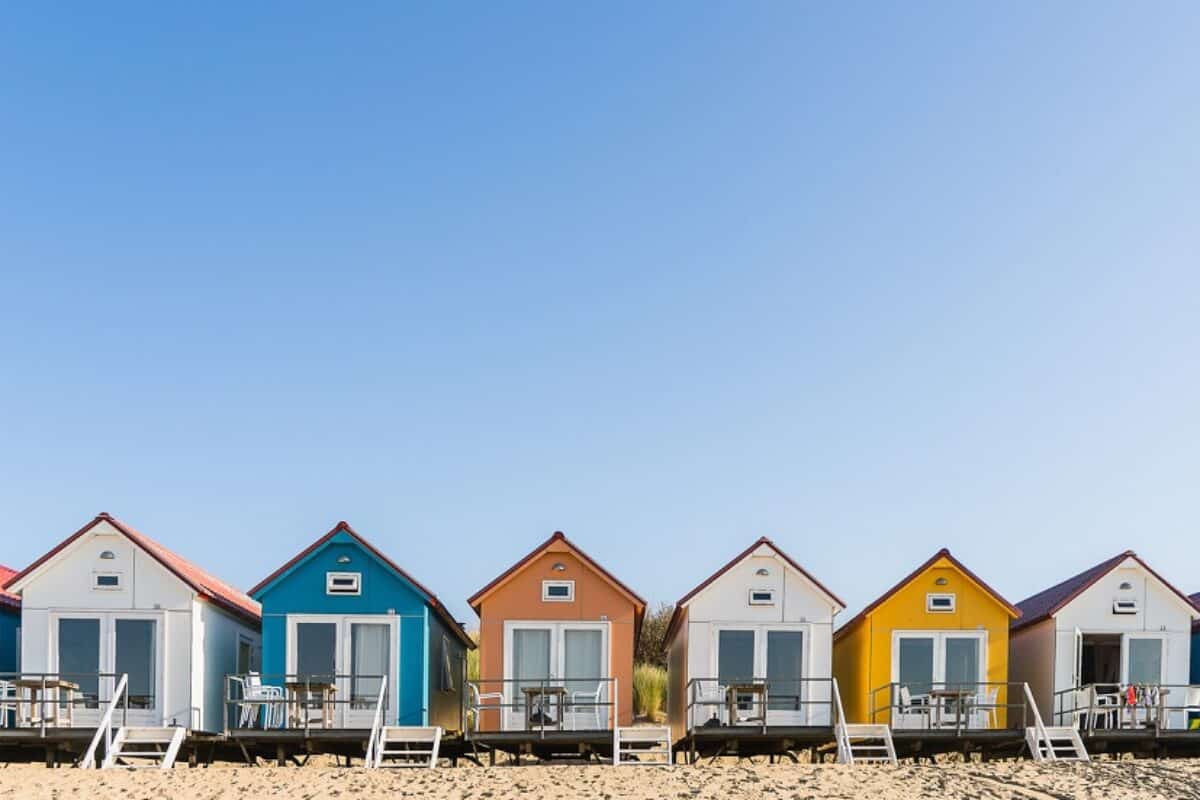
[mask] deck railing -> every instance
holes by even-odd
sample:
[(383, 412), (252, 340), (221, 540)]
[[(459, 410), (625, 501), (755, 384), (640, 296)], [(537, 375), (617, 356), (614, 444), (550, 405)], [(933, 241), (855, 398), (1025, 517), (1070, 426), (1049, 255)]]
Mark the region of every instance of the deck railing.
[[(118, 684), (123, 674), (99, 672), (2, 672), (0, 676), (0, 727), (11, 725), (24, 728), (37, 728), (44, 734), (47, 729), (66, 727), (91, 727), (97, 718), (88, 713), (100, 714), (100, 709), (111, 704)], [(135, 696), (132, 700), (127, 690), (120, 697), (121, 720), (125, 720), (129, 710), (152, 710), (158, 705), (153, 691)]]
[(689, 732), (702, 727), (757, 726), (766, 729), (771, 726), (832, 726), (838, 721), (833, 678), (772, 679), (763, 677), (743, 678), (693, 678), (686, 686), (686, 718)]
[(308, 731), (314, 728), (358, 728), (369, 729), (373, 726), (374, 712), (379, 708), (384, 715), (390, 711), (390, 689), (384, 675), (370, 674), (346, 674), (312, 675), (244, 673), (227, 675), (225, 679), (223, 702), (225, 718), (225, 731), (255, 729), (287, 729)]
[(966, 731), (1019, 727), (1023, 729), (1029, 725), (1031, 711), (1022, 682), (928, 682), (903, 684), (893, 681), (870, 691), (869, 704), (870, 722), (874, 724), (888, 723), (893, 730)]
[(523, 679), (492, 679), (468, 680), (464, 691), (461, 720), (468, 739), (474, 734), (507, 731), (523, 731), (536, 732), (543, 737), (551, 731), (611, 731), (616, 728), (618, 716), (618, 684), (615, 678), (573, 678)]
[(1119, 729), (1200, 730), (1200, 685), (1176, 684), (1089, 684), (1055, 692), (1053, 717), (1057, 725), (1077, 727), (1082, 730)]

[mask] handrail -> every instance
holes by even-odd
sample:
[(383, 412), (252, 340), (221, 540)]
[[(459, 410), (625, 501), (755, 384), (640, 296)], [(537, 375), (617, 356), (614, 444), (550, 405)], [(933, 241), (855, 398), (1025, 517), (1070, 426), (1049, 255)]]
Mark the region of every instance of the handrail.
[(387, 678), (385, 675), (381, 681), (380, 691), (377, 700), (366, 756), (366, 768), (372, 768), (376, 766), (377, 755), (380, 745), (378, 741), (382, 730), (382, 724), (384, 715), (385, 695), (387, 687)]
[(96, 731), (86, 752), (79, 764), (80, 768), (91, 768), (95, 766), (95, 753), (102, 737), (105, 742), (105, 754), (111, 753), (112, 743), (111, 725), (113, 715), (116, 709), (118, 700), (127, 692), (128, 675), (126, 673), (121, 676), (103, 716), (100, 721)]
[(1022, 684), (1027, 703), (1032, 712), (1037, 740), (1035, 744), (1039, 749), (1044, 741), (1046, 745), (1044, 757), (1052, 761), (1057, 760), (1057, 756), (1050, 742), (1049, 736), (1044, 724), (1034, 697), (1027, 682)]
[[(832, 697), (833, 677), (806, 677), (782, 679), (772, 679), (760, 676), (726, 680), (732, 683), (761, 685), (765, 691), (753, 700), (751, 708), (758, 707), (761, 721), (755, 723), (764, 730), (772, 724), (767, 721), (767, 714), (789, 711), (803, 715), (807, 724), (822, 724), (819, 719), (827, 713), (831, 727), (839, 716)], [(685, 684), (686, 705), (684, 710), (686, 728), (690, 733), (705, 722), (697, 720), (697, 712), (703, 709), (723, 709), (728, 707), (728, 699), (722, 691), (710, 692), (704, 688), (707, 684), (719, 690), (727, 690), (718, 677), (693, 677)], [(789, 685), (794, 687), (794, 694), (787, 693), (786, 689)], [(787, 703), (791, 708), (780, 707), (779, 703)], [(773, 686), (776, 691), (769, 691)]]
[[(1004, 712), (1007, 716), (1004, 726), (1016, 725), (1015, 711), (1020, 713), (1022, 729), (1027, 724), (1029, 707), (1024, 698), (1018, 699), (1023, 683), (1015, 681), (928, 681), (918, 684), (929, 688), (912, 694), (912, 703), (903, 703), (903, 689), (907, 685), (895, 680), (872, 689), (868, 694), (871, 724), (880, 722), (879, 714), (887, 713), (890, 727), (913, 727), (912, 722), (924, 720), (918, 727), (956, 730), (960, 733), (980, 727), (973, 716), (974, 712), (987, 712), (983, 728), (992, 728), (991, 713), (997, 713), (996, 726), (1000, 725), (998, 714)], [(951, 709), (949, 717), (934, 718), (947, 709)], [(909, 724), (898, 723), (897, 719), (906, 720)], [(881, 703), (880, 695), (886, 693)]]
[[(587, 730), (611, 730), (607, 725), (616, 726), (619, 722), (615, 677), (588, 677), (574, 676), (535, 679), (505, 678), (468, 680), (464, 686), (462, 711), (464, 718), (472, 712), (497, 711), (500, 715), (499, 730), (507, 730), (511, 723), (511, 715), (517, 715), (522, 718), (516, 723), (520, 730), (538, 733), (541, 738), (545, 738), (547, 731), (555, 729), (565, 730), (571, 714), (587, 708), (595, 718), (594, 726)], [(464, 737), (469, 740), (476, 732), (476, 725), (464, 725)], [(535, 720), (528, 715), (532, 702), (540, 716)], [(571, 686), (595, 686), (594, 691), (571, 690)], [(521, 699), (526, 689), (539, 699), (535, 702), (528, 697)], [(477, 703), (470, 697), (473, 689), (482, 702)], [(549, 717), (549, 710), (556, 710), (559, 717)]]
[(853, 763), (853, 755), (844, 721), (845, 717), (838, 680), (834, 676), (831, 680), (831, 688), (833, 702), (832, 706), (835, 718), (832, 720), (837, 744), (839, 761), (846, 763)]

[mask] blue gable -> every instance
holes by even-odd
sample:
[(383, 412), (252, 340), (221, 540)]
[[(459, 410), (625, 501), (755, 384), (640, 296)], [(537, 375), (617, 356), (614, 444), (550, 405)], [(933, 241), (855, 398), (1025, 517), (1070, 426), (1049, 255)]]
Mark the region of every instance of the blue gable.
[[(255, 589), (252, 596), (263, 605), (262, 672), (266, 681), (274, 682), (287, 672), (287, 616), (293, 614), (350, 615), (387, 615), (396, 617), (398, 626), (398, 685), (393, 687), (398, 703), (398, 725), (429, 725), (430, 691), (428, 678), (430, 659), (429, 649), (431, 618), (428, 596), (378, 555), (356, 535), (341, 527), (294, 563)], [(333, 572), (358, 574), (360, 591), (357, 595), (327, 593), (327, 574)]]

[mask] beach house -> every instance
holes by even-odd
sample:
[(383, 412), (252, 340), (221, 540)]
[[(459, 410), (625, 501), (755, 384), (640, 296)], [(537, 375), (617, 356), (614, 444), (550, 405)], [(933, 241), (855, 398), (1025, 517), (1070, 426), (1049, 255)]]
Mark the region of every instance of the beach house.
[(831, 726), (832, 642), (834, 616), (845, 608), (844, 602), (765, 536), (754, 542), (677, 601), (666, 632), (669, 665), (668, 716), (675, 741), (702, 729), (707, 733), (738, 726)]
[[(1190, 683), (1194, 685), (1200, 685), (1200, 620), (1193, 621), (1192, 627), (1191, 652)], [(1189, 598), (1195, 607), (1200, 608), (1200, 592), (1189, 596)]]
[(16, 575), (16, 571), (0, 564), (0, 680), (6, 680), (2, 673), (12, 673), (18, 669), (19, 661), (20, 597), (1, 588)]
[[(439, 726), (448, 732), (461, 730), (463, 682), (465, 678), (465, 653), (475, 645), (436, 595), (342, 521), (269, 575), (249, 592), (263, 607), (262, 684), (283, 690), (286, 683), (328, 684), (331, 698), (329, 712), (318, 721), (322, 727), (370, 728), (382, 690), (386, 703), (384, 724), (404, 726)], [(278, 716), (276, 725), (297, 725), (299, 721)], [(264, 724), (260, 714), (253, 723)]]
[(1004, 728), (1008, 703), (1009, 623), (1021, 613), (944, 548), (927, 560), (836, 631), (833, 637), (833, 671), (838, 680), (848, 722), (889, 724), (894, 728)]
[[(1023, 615), (1013, 623), (1010, 635), (1012, 679), (1028, 683), (1047, 723), (1074, 724), (1087, 712), (1087, 723), (1114, 727), (1121, 723), (1115, 710), (1120, 706), (1118, 694), (1125, 686), (1170, 686), (1167, 705), (1181, 707), (1188, 701), (1184, 689), (1191, 679), (1191, 646), (1193, 625), (1200, 617), (1196, 605), (1130, 550), (1102, 562), (1017, 604)], [(1182, 726), (1184, 716), (1172, 713), (1169, 725)], [(1113, 711), (1095, 709), (1107, 704)]]
[(603, 730), (633, 723), (632, 682), (634, 651), (645, 612), (646, 602), (560, 532), (555, 533), (476, 593), (468, 601), (480, 618), (480, 679), (472, 685), (472, 714), (478, 731), (574, 730)]
[(221, 732), (223, 675), (248, 669), (250, 654), (259, 646), (260, 608), (251, 598), (112, 516), (103, 512), (7, 582), (7, 591), (21, 598), (20, 670), (28, 675), (51, 674), (63, 682), (53, 703), (58, 725), (66, 722), (69, 707), (73, 725), (95, 726), (122, 673), (128, 676), (128, 724), (147, 726), (177, 725), (197, 731)]

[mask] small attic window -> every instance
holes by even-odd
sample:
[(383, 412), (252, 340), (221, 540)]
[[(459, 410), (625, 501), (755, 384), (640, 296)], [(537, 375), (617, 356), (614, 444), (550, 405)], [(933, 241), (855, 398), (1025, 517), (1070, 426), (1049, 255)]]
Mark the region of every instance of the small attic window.
[(114, 552), (110, 550), (106, 550), (101, 552), (99, 556), (100, 560), (114, 560), (115, 556)]
[(1113, 604), (1113, 613), (1119, 615), (1134, 615), (1138, 613), (1138, 604), (1136, 600), (1132, 599), (1116, 599)]
[(761, 577), (767, 577), (770, 573), (768, 569), (764, 568), (759, 568), (755, 574)]
[(356, 596), (361, 594), (361, 574), (346, 572), (328, 572), (327, 577), (326, 591), (327, 595), (337, 595)]
[(120, 591), (122, 587), (122, 574), (113, 572), (104, 572), (102, 573), (94, 573), (93, 578), (93, 589), (100, 591)]
[(956, 608), (956, 594), (934, 594), (932, 593), (927, 595), (927, 612), (932, 613), (953, 613)]
[(774, 589), (751, 589), (749, 593), (749, 605), (767, 606), (775, 604), (775, 593)]
[(1119, 591), (1132, 591), (1133, 587), (1132, 583), (1128, 582), (1122, 582), (1119, 586)]
[(574, 600), (575, 588), (575, 581), (553, 581), (547, 580), (542, 582), (542, 600), (545, 602), (571, 602)]

